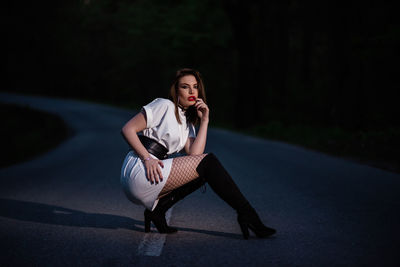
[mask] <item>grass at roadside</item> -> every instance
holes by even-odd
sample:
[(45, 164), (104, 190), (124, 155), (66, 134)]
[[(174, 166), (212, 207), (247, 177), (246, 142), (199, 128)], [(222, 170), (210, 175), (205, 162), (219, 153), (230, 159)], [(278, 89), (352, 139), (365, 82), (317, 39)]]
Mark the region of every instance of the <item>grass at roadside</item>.
[(2, 149), (0, 167), (2, 168), (25, 161), (44, 153), (55, 147), (68, 137), (68, 130), (63, 120), (55, 115), (36, 110), (26, 106), (22, 106), (0, 103), (0, 116), (2, 124), (2, 137), (0, 143)]
[(395, 172), (400, 173), (400, 159), (397, 152), (400, 148), (400, 128), (391, 128), (378, 130), (362, 131), (351, 131), (336, 127), (328, 128), (316, 127), (301, 125), (285, 125), (279, 121), (275, 121), (265, 125), (260, 125), (240, 132), (268, 139), (281, 141), (302, 146), (306, 148), (341, 157), (379, 168)]

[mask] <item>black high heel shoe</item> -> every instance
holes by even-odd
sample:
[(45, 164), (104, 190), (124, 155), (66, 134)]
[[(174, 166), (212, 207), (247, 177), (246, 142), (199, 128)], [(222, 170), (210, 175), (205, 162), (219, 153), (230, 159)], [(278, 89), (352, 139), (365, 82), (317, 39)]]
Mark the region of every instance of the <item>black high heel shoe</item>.
[(250, 208), (249, 213), (247, 214), (240, 214), (239, 212), (237, 219), (241, 229), (244, 239), (248, 239), (249, 237), (249, 229), (253, 231), (256, 236), (260, 238), (266, 238), (276, 233), (276, 230), (272, 228), (265, 226), (260, 219), (254, 209)]
[(146, 233), (150, 232), (151, 221), (155, 225), (159, 233), (176, 233), (178, 229), (168, 226), (165, 219), (165, 213), (161, 214), (153, 211), (153, 212), (147, 209), (144, 211), (145, 227), (145, 231)]
[(174, 190), (167, 195), (159, 199), (159, 201), (155, 209), (151, 211), (147, 209), (144, 211), (145, 225), (145, 233), (150, 232), (150, 226), (152, 221), (160, 233), (174, 233), (178, 231), (176, 228), (171, 227), (167, 225), (165, 218), (165, 214), (169, 208), (170, 208), (176, 203), (184, 198), (202, 186), (206, 182), (202, 179), (198, 178)]

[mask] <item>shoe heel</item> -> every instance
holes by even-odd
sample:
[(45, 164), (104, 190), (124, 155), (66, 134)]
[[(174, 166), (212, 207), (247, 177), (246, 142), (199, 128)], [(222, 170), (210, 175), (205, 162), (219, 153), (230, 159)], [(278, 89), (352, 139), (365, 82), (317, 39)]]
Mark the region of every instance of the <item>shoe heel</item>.
[(276, 230), (272, 228), (264, 226), (264, 229), (261, 229), (261, 230), (254, 227), (253, 225), (249, 224), (249, 229), (254, 232), (255, 235), (260, 238), (265, 238), (270, 236), (276, 233)]
[(247, 240), (249, 238), (249, 234), (248, 225), (247, 223), (239, 223), (243, 236), (243, 238)]
[(146, 233), (150, 232), (150, 228), (151, 220), (147, 217), (145, 215), (145, 231)]

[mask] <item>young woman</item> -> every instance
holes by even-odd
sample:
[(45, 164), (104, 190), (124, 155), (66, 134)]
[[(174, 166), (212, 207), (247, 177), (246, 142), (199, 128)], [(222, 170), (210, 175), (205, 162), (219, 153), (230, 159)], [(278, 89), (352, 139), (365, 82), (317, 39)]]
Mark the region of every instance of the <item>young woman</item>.
[[(249, 228), (259, 237), (267, 237), (275, 233), (274, 229), (265, 226), (225, 169), (213, 153), (204, 154), (209, 118), (209, 110), (206, 100), (203, 82), (198, 71), (191, 69), (182, 69), (177, 71), (170, 90), (170, 100), (161, 98), (156, 99), (144, 107), (139, 113), (126, 123), (122, 129), (122, 135), (132, 148), (126, 156), (121, 169), (121, 182), (126, 196), (133, 202), (145, 206), (144, 216), (145, 220), (145, 232), (149, 232), (151, 220), (160, 233), (173, 233), (178, 230), (168, 226), (165, 219), (165, 212), (177, 202), (200, 187), (207, 182), (214, 192), (237, 212), (237, 219), (245, 240), (249, 237)], [(188, 156), (170, 157), (184, 149)], [(196, 136), (194, 125), (199, 123), (199, 129)]]

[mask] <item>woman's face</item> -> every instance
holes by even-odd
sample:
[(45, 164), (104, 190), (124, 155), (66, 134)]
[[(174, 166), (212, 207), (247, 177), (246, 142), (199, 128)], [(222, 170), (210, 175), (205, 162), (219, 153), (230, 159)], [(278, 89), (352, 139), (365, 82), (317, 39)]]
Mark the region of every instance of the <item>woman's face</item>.
[(195, 104), (198, 97), (198, 85), (195, 76), (191, 75), (188, 75), (181, 77), (179, 81), (178, 82), (178, 91), (179, 103), (182, 107), (186, 108), (190, 106)]

